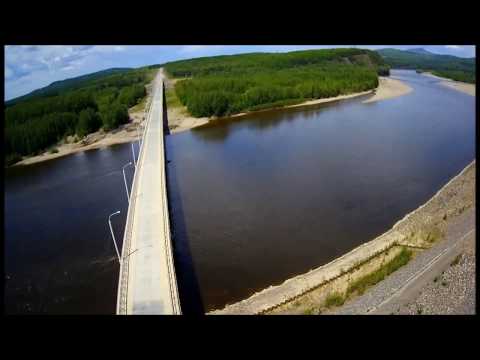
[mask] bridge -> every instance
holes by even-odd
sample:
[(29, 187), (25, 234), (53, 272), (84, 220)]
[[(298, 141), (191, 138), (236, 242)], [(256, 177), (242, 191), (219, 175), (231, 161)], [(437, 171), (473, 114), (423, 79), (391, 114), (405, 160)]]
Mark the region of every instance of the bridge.
[(181, 310), (173, 259), (167, 194), (164, 134), (169, 129), (166, 125), (166, 111), (162, 70), (160, 70), (154, 80), (151, 100), (145, 122), (146, 123), (132, 185), (123, 242), (117, 299), (117, 314), (181, 314)]

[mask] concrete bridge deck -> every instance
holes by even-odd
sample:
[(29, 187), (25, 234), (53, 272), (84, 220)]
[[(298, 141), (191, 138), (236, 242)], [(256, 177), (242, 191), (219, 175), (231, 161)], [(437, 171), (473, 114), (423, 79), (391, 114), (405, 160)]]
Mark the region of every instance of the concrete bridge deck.
[(134, 177), (124, 236), (117, 302), (117, 314), (181, 314), (180, 304), (173, 260), (166, 184), (164, 142), (164, 118), (163, 74), (161, 69), (154, 80), (153, 91), (140, 153)]

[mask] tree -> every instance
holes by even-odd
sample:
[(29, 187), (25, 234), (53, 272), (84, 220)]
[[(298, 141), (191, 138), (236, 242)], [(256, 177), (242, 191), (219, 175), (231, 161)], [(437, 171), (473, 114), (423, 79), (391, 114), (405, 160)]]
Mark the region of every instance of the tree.
[(98, 130), (102, 124), (101, 120), (97, 113), (92, 108), (88, 108), (81, 111), (79, 115), (79, 118), (76, 130), (77, 136), (83, 137), (89, 133)]
[(101, 114), (101, 117), (104, 129), (108, 131), (117, 127), (122, 124), (127, 123), (129, 120), (128, 110), (126, 106), (121, 104), (119, 102), (115, 102), (111, 104), (104, 108)]

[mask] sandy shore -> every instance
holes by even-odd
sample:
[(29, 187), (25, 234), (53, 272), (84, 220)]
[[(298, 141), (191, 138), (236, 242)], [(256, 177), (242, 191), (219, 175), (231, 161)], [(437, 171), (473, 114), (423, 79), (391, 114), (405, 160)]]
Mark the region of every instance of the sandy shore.
[[(126, 143), (138, 140), (137, 129), (138, 127), (140, 135), (145, 114), (143, 110), (134, 112), (129, 111), (131, 122), (109, 132), (99, 131), (91, 134), (79, 141), (73, 142), (71, 138), (67, 141), (60, 143), (54, 147), (59, 151), (53, 154), (48, 151), (36, 156), (26, 157), (22, 160), (14, 165), (27, 165), (60, 157), (79, 152), (102, 148), (116, 144)], [(380, 77), (379, 82), (379, 87), (375, 89), (357, 93), (328, 98), (312, 100), (297, 104), (283, 107), (284, 108), (290, 108), (310, 106), (349, 99), (370, 94), (375, 94), (371, 97), (363, 102), (368, 103), (391, 98), (407, 94), (412, 90), (409, 86), (398, 80), (385, 77)], [(210, 117), (195, 118), (189, 115), (184, 107), (168, 108), (168, 120), (170, 129), (172, 134), (188, 130), (208, 123), (218, 118)], [(244, 112), (231, 116), (231, 118), (239, 118), (250, 114), (253, 112)], [(167, 79), (167, 88), (176, 82)], [(147, 92), (150, 93), (150, 87), (147, 85)], [(271, 109), (257, 111), (259, 112), (273, 110)]]
[(54, 153), (47, 151), (39, 155), (26, 157), (12, 166), (27, 165), (57, 158), (80, 152), (107, 147), (112, 145), (132, 142), (138, 140), (143, 132), (143, 125), (145, 118), (145, 111), (148, 107), (151, 97), (152, 85), (150, 82), (146, 87), (147, 96), (144, 104), (137, 105), (129, 109), (130, 122), (119, 127), (111, 131), (106, 132), (102, 129), (96, 132), (92, 133), (77, 141), (71, 136), (51, 148), (58, 150)]
[(461, 92), (468, 94), (472, 96), (475, 96), (475, 85), (461, 82), (451, 81), (443, 81), (439, 84), (446, 86)]
[(59, 151), (55, 153), (45, 152), (36, 156), (26, 157), (12, 166), (27, 165), (57, 158), (79, 152), (102, 148), (117, 144), (132, 142), (139, 138), (138, 134), (142, 134), (143, 129), (144, 111), (140, 111), (138, 112), (129, 112), (131, 122), (109, 132), (105, 132), (102, 130), (90, 134), (79, 141), (73, 142), (71, 137), (66, 141), (58, 144), (54, 147)]
[(386, 77), (379, 77), (379, 85), (376, 91), (374, 96), (362, 102), (365, 103), (369, 103), (382, 100), (393, 98), (404, 95), (409, 93), (414, 90), (409, 86), (403, 82), (399, 80)]
[(441, 85), (446, 86), (458, 91), (468, 94), (472, 96), (477, 96), (475, 95), (476, 91), (476, 87), (475, 84), (466, 83), (464, 82), (456, 81), (446, 78), (440, 77), (428, 72), (424, 72), (426, 73), (422, 73), (422, 75), (432, 77), (443, 81), (440, 82)]
[[(317, 99), (278, 108), (283, 109), (310, 106), (344, 100), (366, 95), (372, 94), (374, 95), (363, 102), (369, 103), (401, 96), (407, 94), (412, 91), (411, 87), (399, 80), (393, 79), (386, 77), (379, 77), (379, 86), (375, 89), (357, 93), (327, 98)], [(184, 131), (218, 120), (218, 118), (210, 117), (195, 118), (189, 115), (185, 107), (179, 108), (168, 108), (168, 120), (171, 133), (176, 133)], [(231, 116), (228, 118), (237, 118), (242, 117), (259, 112), (272, 110), (272, 108), (253, 112), (243, 112)], [(174, 80), (166, 80), (171, 83), (167, 86), (173, 86)]]

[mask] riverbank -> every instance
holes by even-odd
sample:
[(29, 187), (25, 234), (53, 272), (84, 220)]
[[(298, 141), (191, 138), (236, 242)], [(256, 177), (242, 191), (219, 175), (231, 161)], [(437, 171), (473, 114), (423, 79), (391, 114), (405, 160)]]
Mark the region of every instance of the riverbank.
[(375, 284), (375, 279), (382, 279), (383, 274), (389, 274), (385, 267), (392, 268), (407, 250), (409, 254), (408, 261), (423, 249), (429, 249), (444, 236), (448, 223), (475, 205), (475, 160), (459, 174), (453, 178), (428, 201), (396, 223), (389, 231), (327, 264), (303, 274), (287, 280), (283, 284), (265, 289), (242, 301), (227, 306), (223, 309), (210, 312), (208, 314), (317, 314), (325, 311), (326, 307), (343, 304), (347, 296), (359, 295), (357, 289), (361, 284), (362, 288)]
[(413, 91), (413, 89), (405, 83), (399, 80), (386, 77), (379, 77), (379, 85), (373, 96), (362, 103), (369, 103), (384, 100), (401, 96), (405, 95)]
[(123, 125), (116, 129), (108, 132), (101, 130), (90, 134), (78, 141), (74, 141), (74, 137), (71, 137), (53, 147), (54, 152), (47, 151), (39, 155), (29, 157), (25, 157), (20, 161), (12, 166), (28, 165), (57, 158), (80, 152), (107, 147), (112, 145), (126, 143), (135, 141), (139, 139), (138, 134), (142, 134), (143, 128), (142, 128), (144, 113), (144, 112), (129, 113), (132, 122)]
[[(346, 95), (341, 95), (334, 97), (311, 100), (296, 104), (285, 106), (278, 108), (270, 108), (257, 111), (243, 112), (227, 117), (235, 119), (256, 113), (278, 109), (282, 109), (313, 106), (315, 105), (334, 102), (372, 94), (374, 95), (363, 102), (369, 103), (397, 97), (410, 93), (413, 89), (402, 81), (386, 77), (379, 77), (379, 86), (375, 89), (365, 91)], [(178, 103), (175, 107), (168, 107), (168, 122), (171, 133), (176, 133), (184, 131), (210, 123), (219, 120), (219, 118), (209, 117), (195, 118), (188, 114), (187, 109)], [(175, 80), (167, 79), (167, 88), (173, 90)]]
[(444, 86), (449, 87), (455, 90), (468, 94), (472, 96), (476, 96), (476, 88), (475, 84), (472, 84), (453, 80), (446, 78), (440, 77), (431, 73), (427, 72), (423, 73), (422, 74), (422, 75), (435, 78), (441, 80), (443, 80), (439, 83)]
[(138, 140), (143, 131), (143, 124), (145, 116), (145, 110), (148, 106), (150, 99), (150, 93), (151, 85), (147, 85), (147, 98), (140, 104), (129, 109), (130, 122), (121, 126), (116, 129), (106, 132), (102, 129), (96, 132), (90, 134), (79, 140), (72, 136), (69, 137), (39, 155), (27, 157), (11, 166), (28, 165), (57, 158), (80, 152), (107, 147), (112, 145), (132, 142)]

